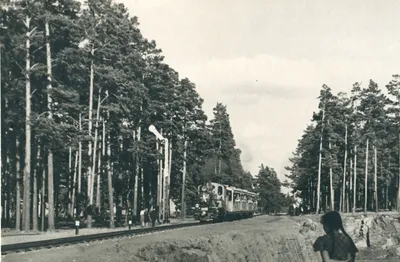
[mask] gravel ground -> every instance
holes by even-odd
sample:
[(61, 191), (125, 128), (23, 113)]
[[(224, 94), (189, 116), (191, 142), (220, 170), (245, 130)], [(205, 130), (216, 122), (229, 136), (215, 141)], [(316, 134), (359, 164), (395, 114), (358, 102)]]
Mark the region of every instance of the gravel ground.
[[(17, 254), (12, 254), (1, 257), (3, 262), (13, 261), (58, 261), (62, 262), (125, 261), (137, 262), (142, 261), (171, 261), (176, 262), (207, 261), (244, 261), (248, 262), (259, 261), (306, 262), (321, 261), (319, 254), (313, 252), (311, 244), (322, 232), (321, 225), (317, 223), (318, 217), (314, 216), (288, 217), (282, 216), (264, 216), (246, 220), (207, 225), (191, 228), (180, 229), (163, 233), (156, 233), (139, 237), (131, 237), (80, 244), (68, 247), (63, 247)], [(384, 253), (391, 253), (393, 261), (397, 261), (400, 257), (393, 253), (393, 249), (382, 249), (378, 244), (371, 248), (361, 250), (358, 261), (383, 261)], [(359, 219), (350, 216), (351, 221)], [(395, 218), (390, 221), (399, 223)], [(377, 248), (381, 251), (378, 255)], [(387, 229), (393, 231), (393, 227)]]

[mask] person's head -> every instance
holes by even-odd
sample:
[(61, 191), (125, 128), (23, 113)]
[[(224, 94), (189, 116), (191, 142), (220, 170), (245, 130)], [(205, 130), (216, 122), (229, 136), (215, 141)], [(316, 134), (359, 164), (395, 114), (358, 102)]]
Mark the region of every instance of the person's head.
[(331, 233), (334, 231), (343, 230), (343, 225), (342, 220), (340, 214), (336, 211), (330, 211), (326, 213), (321, 217), (321, 223), (323, 226), (325, 232), (327, 233)]

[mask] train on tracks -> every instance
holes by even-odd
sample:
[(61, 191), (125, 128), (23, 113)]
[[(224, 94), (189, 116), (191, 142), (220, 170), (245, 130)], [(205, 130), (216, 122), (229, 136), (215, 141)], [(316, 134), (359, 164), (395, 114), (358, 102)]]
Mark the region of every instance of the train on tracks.
[(250, 191), (234, 187), (213, 182), (211, 182), (198, 186), (198, 203), (196, 203), (194, 213), (194, 219), (198, 220), (201, 222), (223, 222), (223, 221), (240, 219), (253, 217), (254, 213), (258, 210), (258, 193), (250, 192)]

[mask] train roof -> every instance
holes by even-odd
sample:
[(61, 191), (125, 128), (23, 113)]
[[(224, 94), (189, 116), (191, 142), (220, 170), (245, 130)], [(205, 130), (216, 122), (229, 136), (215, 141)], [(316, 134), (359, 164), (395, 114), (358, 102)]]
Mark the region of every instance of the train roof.
[(254, 196), (258, 196), (260, 194), (258, 193), (252, 192), (247, 190), (232, 186), (214, 182), (210, 182), (208, 183), (214, 186), (222, 186), (229, 190), (231, 190), (246, 194)]

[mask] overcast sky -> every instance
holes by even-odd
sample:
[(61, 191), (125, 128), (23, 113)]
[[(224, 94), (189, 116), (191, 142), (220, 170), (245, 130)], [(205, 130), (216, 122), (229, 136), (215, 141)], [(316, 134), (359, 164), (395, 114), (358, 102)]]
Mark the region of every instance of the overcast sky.
[(261, 162), (274, 168), (282, 179), (289, 158), (317, 106), (317, 97), (322, 84), (327, 84), (336, 92), (342, 91), (349, 92), (354, 81), (362, 81), (364, 85), (372, 78), (383, 88), (391, 79), (392, 74), (400, 73), (400, 0), (354, 0), (350, 1), (290, 0), (116, 0), (128, 7), (131, 15), (138, 16), (142, 33), (146, 38), (155, 40), (166, 57), (166, 62), (179, 72), (181, 78), (187, 77), (196, 84), (198, 92), (205, 100), (204, 109), (208, 116), (212, 117), (212, 109), (218, 101), (226, 104), (236, 142), (242, 153), (243, 166), (255, 175)]

